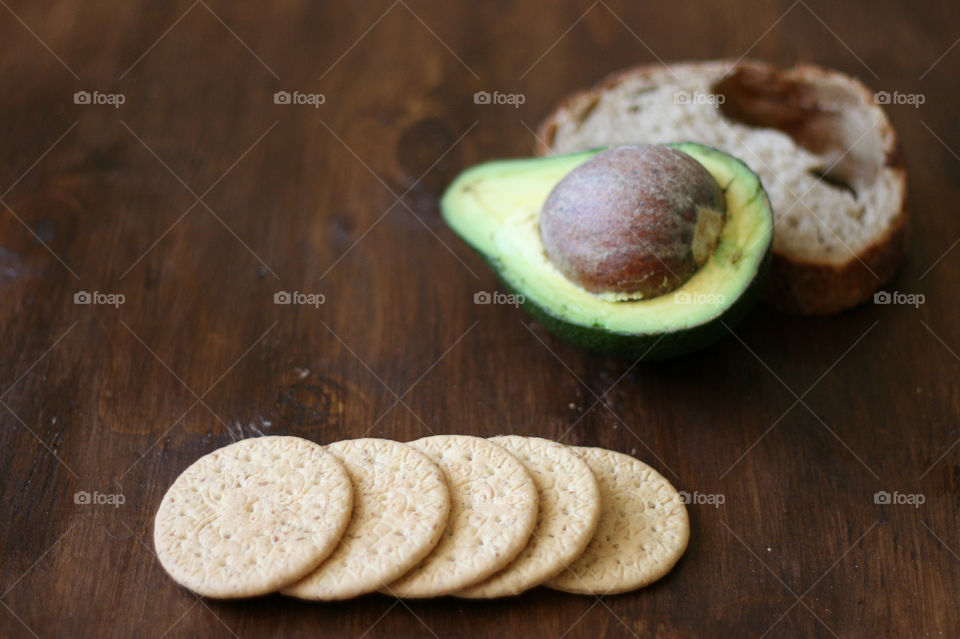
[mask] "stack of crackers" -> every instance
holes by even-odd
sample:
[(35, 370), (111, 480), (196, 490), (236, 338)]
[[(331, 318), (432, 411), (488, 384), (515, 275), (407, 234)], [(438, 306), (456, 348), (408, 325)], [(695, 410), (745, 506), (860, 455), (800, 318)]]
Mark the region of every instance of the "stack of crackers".
[(154, 542), (160, 562), (175, 581), (201, 595), (219, 598), (251, 597), (276, 592), (308, 600), (340, 600), (374, 592), (407, 598), (446, 596), (491, 598), (515, 595), (539, 585), (574, 593), (611, 594), (640, 588), (664, 576), (684, 553), (689, 537), (689, 518), (679, 494), (662, 475), (634, 457), (601, 448), (569, 447), (543, 438), (510, 436), (487, 438), (441, 434), (407, 443), (371, 438), (341, 441), (324, 446), (297, 437), (273, 436), (241, 440), (202, 457), (183, 472), (166, 493), (155, 518)]

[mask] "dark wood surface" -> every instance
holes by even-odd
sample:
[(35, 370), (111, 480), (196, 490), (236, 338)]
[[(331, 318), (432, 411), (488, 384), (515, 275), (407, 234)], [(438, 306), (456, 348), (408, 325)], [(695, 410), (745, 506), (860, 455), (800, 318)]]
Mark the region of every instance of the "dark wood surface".
[[(276, 3), (262, 6), (225, 2), (10, 2), (0, 9), (0, 290), (1, 636), (202, 636), (679, 637), (960, 637), (960, 445), (960, 324), (958, 320), (960, 137), (955, 69), (960, 62), (960, 5), (949, 2), (578, 2), (555, 6), (539, 2)], [(494, 276), (441, 222), (437, 197), (458, 170), (488, 158), (529, 154), (536, 123), (563, 94), (632, 63), (744, 55), (786, 64), (801, 60), (837, 67), (882, 90), (924, 95), (923, 106), (890, 105), (910, 171), (912, 240), (907, 263), (888, 290), (925, 295), (923, 305), (871, 305), (828, 319), (798, 319), (760, 308), (719, 345), (681, 361), (637, 365), (592, 357), (556, 340), (514, 307), (474, 305), (475, 292), (498, 290)], [(377, 595), (334, 605), (311, 605), (278, 597), (232, 602), (200, 601), (167, 578), (152, 553), (152, 517), (167, 486), (196, 457), (242, 436), (283, 432), (326, 442), (367, 433), (405, 440), (433, 433), (529, 433), (634, 453), (691, 493), (724, 496), (722, 506), (691, 505), (692, 539), (686, 555), (666, 579), (641, 591), (600, 600), (543, 590), (498, 602), (393, 601)], [(474, 104), (478, 90), (524, 94), (521, 107)], [(275, 305), (277, 291), (324, 294), (323, 306)], [(321, 106), (274, 104), (279, 90), (324, 94)], [(79, 90), (123, 94), (122, 106), (74, 104)], [(78, 291), (124, 295), (120, 307), (74, 304)], [(875, 504), (875, 491), (924, 496), (920, 506)], [(124, 496), (122, 505), (74, 503), (79, 491)]]

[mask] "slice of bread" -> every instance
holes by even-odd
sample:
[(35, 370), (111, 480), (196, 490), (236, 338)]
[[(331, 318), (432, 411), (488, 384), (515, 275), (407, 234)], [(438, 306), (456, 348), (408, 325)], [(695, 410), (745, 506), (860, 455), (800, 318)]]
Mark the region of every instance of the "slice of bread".
[(721, 149), (743, 160), (760, 176), (773, 204), (775, 220), (772, 273), (766, 295), (780, 310), (807, 315), (831, 314), (864, 302), (894, 274), (904, 254), (906, 217), (906, 178), (896, 134), (874, 95), (862, 83), (841, 73), (809, 65), (781, 69), (760, 61), (718, 61), (644, 66), (617, 73), (594, 87), (567, 97), (539, 125), (537, 154), (557, 154), (616, 144), (694, 141)]

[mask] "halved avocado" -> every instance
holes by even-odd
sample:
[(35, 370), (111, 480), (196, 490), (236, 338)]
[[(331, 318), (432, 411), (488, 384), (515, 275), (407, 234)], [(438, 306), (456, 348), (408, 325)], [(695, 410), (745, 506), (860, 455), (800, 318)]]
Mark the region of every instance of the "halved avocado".
[(593, 351), (624, 358), (651, 360), (673, 357), (692, 352), (714, 342), (740, 319), (760, 295), (764, 273), (768, 270), (773, 234), (773, 218), (769, 200), (758, 177), (743, 162), (718, 150), (695, 143), (686, 142), (668, 145), (687, 154), (704, 166), (722, 188), (726, 199), (726, 218), (713, 253), (685, 283), (669, 293), (648, 299), (615, 301), (589, 292), (565, 277), (546, 256), (539, 229), (539, 214), (550, 192), (565, 175), (605, 149), (543, 158), (499, 160), (477, 165), (459, 174), (441, 199), (441, 211), (448, 225), (486, 260), (508, 287), (524, 297), (524, 307), (559, 337)]

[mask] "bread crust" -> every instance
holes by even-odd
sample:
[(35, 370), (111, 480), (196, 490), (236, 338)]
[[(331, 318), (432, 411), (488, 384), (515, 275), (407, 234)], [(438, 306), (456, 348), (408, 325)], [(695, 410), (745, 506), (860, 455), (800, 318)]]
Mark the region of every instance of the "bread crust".
[[(682, 68), (714, 76), (719, 81), (736, 73), (751, 73), (768, 78), (775, 83), (798, 83), (793, 93), (785, 90), (792, 102), (803, 102), (803, 83), (813, 92), (828, 81), (837, 82), (866, 109), (877, 116), (879, 136), (888, 142), (883, 150), (882, 170), (891, 172), (895, 179), (896, 213), (885, 227), (877, 230), (873, 241), (842, 262), (818, 261), (793, 256), (774, 248), (771, 274), (765, 295), (768, 303), (785, 312), (802, 315), (828, 315), (853, 307), (866, 301), (893, 277), (902, 261), (906, 250), (908, 218), (906, 202), (906, 172), (897, 135), (882, 108), (874, 103), (873, 93), (858, 80), (838, 72), (807, 64), (799, 64), (789, 69), (782, 69), (764, 62), (749, 60), (736, 61), (716, 60), (703, 62), (686, 62), (670, 65), (670, 69)], [(655, 77), (669, 71), (663, 64), (652, 64), (619, 71), (609, 75), (593, 87), (569, 94), (543, 119), (537, 130), (536, 154), (545, 155), (551, 152), (560, 122), (569, 118), (584, 117), (607, 91), (629, 78), (641, 79)], [(799, 122), (797, 131), (787, 131), (793, 137), (805, 135), (804, 122)], [(802, 109), (803, 105), (792, 104), (788, 106)], [(811, 138), (805, 142), (816, 142)]]

